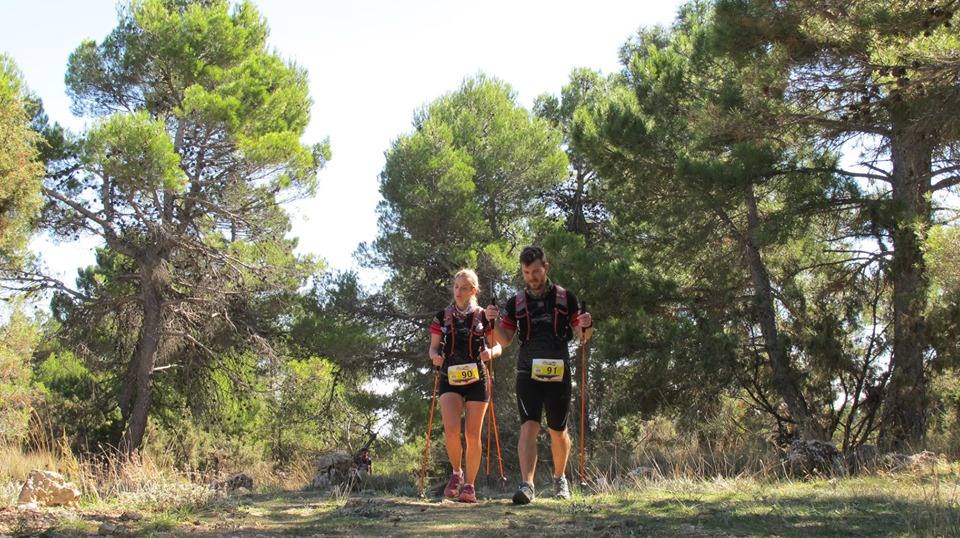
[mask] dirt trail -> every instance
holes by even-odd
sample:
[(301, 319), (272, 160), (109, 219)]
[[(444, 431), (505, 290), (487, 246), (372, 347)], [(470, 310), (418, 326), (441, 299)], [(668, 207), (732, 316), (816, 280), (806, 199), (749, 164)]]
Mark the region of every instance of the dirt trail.
[(531, 506), (512, 505), (508, 493), (498, 492), (475, 505), (436, 500), (365, 493), (348, 498), (334, 498), (313, 492), (291, 492), (252, 495), (228, 500), (204, 509), (170, 506), (131, 515), (120, 508), (110, 511), (56, 509), (28, 515), (13, 508), (0, 508), (0, 535), (86, 536), (109, 533), (115, 536), (187, 536), (220, 537), (300, 536), (456, 536), (460, 537), (579, 536), (902, 536), (915, 535), (960, 536), (960, 479), (952, 475), (933, 477), (880, 477), (844, 480), (763, 483), (734, 481), (666, 482), (603, 495), (576, 497), (568, 502), (539, 497)]
[[(292, 495), (274, 498), (239, 507), (237, 517), (205, 530), (196, 529), (191, 533), (212, 536), (266, 536), (279, 534), (313, 536), (472, 536), (528, 536), (545, 534), (555, 536), (580, 536), (594, 534), (622, 534), (614, 531), (633, 529), (642, 534), (640, 519), (612, 516), (581, 502), (544, 499), (527, 506), (514, 506), (508, 497), (485, 499), (475, 505), (445, 501), (390, 497), (359, 497), (339, 502)], [(233, 528), (222, 528), (223, 523)]]

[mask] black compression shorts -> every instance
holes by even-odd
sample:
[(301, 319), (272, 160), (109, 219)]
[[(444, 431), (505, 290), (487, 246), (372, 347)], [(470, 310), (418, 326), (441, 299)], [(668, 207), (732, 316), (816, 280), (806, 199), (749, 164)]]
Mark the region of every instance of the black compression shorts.
[(517, 402), (521, 423), (532, 420), (539, 424), (545, 410), (548, 429), (562, 432), (566, 427), (571, 402), (572, 384), (569, 368), (565, 368), (563, 381), (557, 382), (544, 382), (532, 380), (528, 373), (519, 373), (516, 380), (516, 388)]
[(456, 393), (460, 395), (467, 401), (488, 402), (489, 398), (487, 387), (488, 385), (486, 377), (482, 372), (479, 380), (471, 384), (467, 385), (454, 386), (449, 384), (446, 374), (441, 373), (439, 392), (440, 395), (450, 392)]

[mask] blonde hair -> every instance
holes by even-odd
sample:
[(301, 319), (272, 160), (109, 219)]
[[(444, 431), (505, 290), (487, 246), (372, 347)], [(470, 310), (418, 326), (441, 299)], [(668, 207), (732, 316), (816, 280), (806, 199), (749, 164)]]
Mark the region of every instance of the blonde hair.
[[(458, 279), (462, 278), (468, 281), (468, 282), (479, 294), (480, 289), (478, 276), (474, 270), (465, 268), (458, 271), (454, 276), (454, 283)], [(477, 294), (473, 294), (470, 299), (471, 304), (475, 306), (478, 305)]]

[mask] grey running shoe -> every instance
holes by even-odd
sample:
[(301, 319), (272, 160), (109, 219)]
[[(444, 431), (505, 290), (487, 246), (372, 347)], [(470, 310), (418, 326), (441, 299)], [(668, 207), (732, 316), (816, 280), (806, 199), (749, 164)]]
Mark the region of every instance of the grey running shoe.
[(512, 498), (512, 502), (515, 504), (521, 505), (530, 503), (535, 498), (534, 488), (532, 484), (525, 482), (521, 482)]
[(568, 482), (564, 474), (559, 478), (555, 478), (554, 483), (555, 497), (559, 499), (567, 500), (571, 498), (571, 494)]

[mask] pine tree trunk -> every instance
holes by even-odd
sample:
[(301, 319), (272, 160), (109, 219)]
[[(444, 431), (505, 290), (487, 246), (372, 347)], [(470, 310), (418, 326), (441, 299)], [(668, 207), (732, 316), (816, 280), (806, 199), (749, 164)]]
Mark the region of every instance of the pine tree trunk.
[[(130, 359), (123, 377), (118, 402), (121, 413), (121, 419), (125, 425), (128, 421), (131, 413), (133, 400), (136, 393), (136, 371), (137, 361), (134, 359)], [(141, 339), (135, 348), (134, 353), (134, 357), (139, 356), (139, 347)]]
[(584, 237), (588, 245), (589, 243), (588, 230), (586, 221), (584, 208), (586, 195), (585, 191), (586, 173), (581, 167), (576, 170), (576, 184), (574, 194), (571, 203), (570, 212), (567, 216), (566, 221), (566, 229), (570, 232), (578, 234)]
[(804, 439), (826, 439), (825, 432), (812, 415), (802, 394), (797, 374), (791, 366), (789, 357), (778, 331), (772, 288), (769, 275), (759, 251), (756, 234), (759, 228), (759, 214), (753, 188), (749, 185), (745, 194), (745, 201), (748, 212), (748, 229), (743, 246), (744, 255), (749, 266), (754, 293), (755, 306), (766, 352), (772, 369), (772, 381), (775, 389), (787, 405), (791, 417), (797, 424)]
[(152, 374), (156, 361), (163, 327), (162, 314), (162, 299), (160, 291), (162, 280), (159, 262), (145, 264), (141, 271), (141, 297), (143, 312), (141, 329), (133, 360), (133, 366), (130, 370), (134, 375), (126, 381), (130, 386), (125, 388), (122, 394), (128, 392), (132, 394), (129, 404), (129, 414), (125, 436), (125, 451), (130, 454), (140, 449), (147, 424), (152, 394)]
[(931, 150), (922, 140), (922, 135), (911, 135), (901, 132), (891, 138), (893, 216), (890, 229), (894, 250), (890, 271), (893, 290), (892, 300), (894, 333), (891, 375), (881, 436), (881, 444), (891, 450), (902, 450), (919, 445), (924, 435), (926, 423), (927, 391), (923, 356), (927, 346), (924, 315), (928, 290), (928, 283), (922, 249), (931, 220), (930, 205), (927, 196), (931, 166)]

